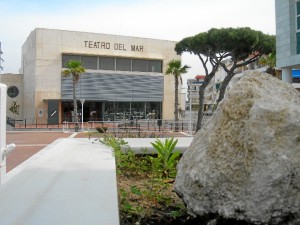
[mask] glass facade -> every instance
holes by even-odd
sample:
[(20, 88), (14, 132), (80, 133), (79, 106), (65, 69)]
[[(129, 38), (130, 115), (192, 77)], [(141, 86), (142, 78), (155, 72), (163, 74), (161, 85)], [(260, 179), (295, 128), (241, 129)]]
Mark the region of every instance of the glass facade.
[(156, 119), (161, 118), (161, 106), (162, 108), (161, 102), (107, 102), (103, 104), (105, 104), (105, 108), (103, 120), (106, 121), (116, 121), (124, 119), (129, 119), (131, 115), (132, 115), (134, 119)]
[(92, 69), (95, 70), (98, 68), (97, 63), (97, 57), (93, 56), (83, 56), (79, 57), (81, 58), (82, 65), (86, 68)]
[(297, 49), (297, 54), (300, 54), (300, 1), (297, 1), (296, 4), (296, 29), (297, 29), (296, 33)]
[(121, 71), (132, 71), (131, 66), (131, 59), (121, 58), (116, 58), (116, 70)]
[[(161, 118), (161, 109), (162, 105), (161, 102), (88, 102), (90, 101), (84, 103), (83, 112), (83, 122), (92, 121), (116, 121), (125, 120), (129, 119), (132, 114), (134, 120), (147, 119), (157, 119)], [(62, 121), (72, 122), (72, 118), (74, 118), (73, 109), (73, 101), (68, 101), (66, 102), (62, 102)], [(78, 101), (78, 116), (81, 121), (81, 116), (82, 110), (80, 101)]]
[(76, 60), (81, 61), (83, 65), (86, 69), (97, 70), (101, 70), (124, 71), (132, 71), (145, 72), (162, 73), (162, 60), (136, 59), (116, 57), (93, 56), (76, 55), (66, 54), (62, 54), (62, 64), (63, 68), (66, 68), (67, 62), (70, 60)]
[[(84, 67), (89, 70), (96, 70), (87, 72), (81, 75), (77, 87), (77, 98), (85, 99), (83, 110), (83, 118), (84, 122), (89, 121), (117, 121), (130, 118), (132, 115), (134, 119), (160, 119), (162, 115), (163, 83), (162, 64), (162, 60), (139, 59), (115, 57), (92, 56), (84, 55), (80, 55), (62, 54), (62, 66), (65, 68), (69, 60), (76, 60), (81, 61)], [(62, 77), (62, 121), (74, 121), (72, 95), (72, 85), (71, 78)], [(79, 117), (81, 120), (81, 104), (78, 100), (78, 109)], [(127, 73), (132, 71), (136, 73)]]

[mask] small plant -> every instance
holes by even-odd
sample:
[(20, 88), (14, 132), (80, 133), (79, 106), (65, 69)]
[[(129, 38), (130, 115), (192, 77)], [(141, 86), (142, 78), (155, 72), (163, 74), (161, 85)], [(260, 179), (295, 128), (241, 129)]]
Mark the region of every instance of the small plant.
[(95, 128), (98, 133), (106, 133), (106, 132), (108, 128), (106, 127), (97, 127)]
[(92, 139), (91, 138), (94, 134), (98, 134), (98, 132), (86, 131), (85, 130), (84, 135), (88, 136), (88, 139)]
[(111, 136), (106, 136), (99, 142), (101, 142), (112, 147), (115, 158), (117, 169), (117, 173), (130, 174), (136, 174), (140, 172), (141, 171), (147, 170), (148, 166), (147, 167), (148, 162), (145, 159), (141, 158), (138, 161), (138, 156), (135, 155), (134, 151), (133, 151), (129, 148), (122, 150), (122, 146), (126, 145), (127, 143), (122, 138), (118, 138)]
[(162, 172), (163, 177), (175, 177), (176, 175), (176, 166), (178, 162), (178, 158), (180, 154), (180, 152), (178, 151), (174, 151), (176, 145), (178, 141), (178, 139), (174, 141), (174, 137), (170, 138), (172, 139), (166, 139), (164, 143), (160, 140), (156, 138), (155, 144), (151, 142), (152, 146), (156, 149), (158, 154), (157, 157), (158, 158), (150, 157), (151, 161), (154, 169), (156, 169), (160, 172)]
[[(121, 222), (123, 224), (136, 224), (137, 222), (141, 224), (149, 224), (141, 222), (146, 218), (151, 218), (154, 213), (160, 217), (166, 217), (172, 220), (177, 218), (183, 215), (187, 215), (185, 208), (182, 202), (172, 191), (172, 182), (170, 182), (176, 173), (176, 166), (178, 159), (179, 152), (174, 152), (175, 146), (178, 143), (173, 138), (162, 143), (158, 140), (154, 143), (159, 149), (157, 150), (158, 155), (149, 157), (147, 149), (143, 149), (142, 154), (137, 154), (128, 147), (123, 148), (127, 143), (124, 139), (113, 136), (108, 136), (106, 133), (100, 142), (110, 146), (113, 150), (116, 162), (118, 187), (119, 193), (119, 203)], [(160, 212), (166, 212), (165, 214)]]
[(16, 103), (18, 102), (14, 101), (12, 102), (11, 103), (11, 107), (10, 105), (9, 111), (14, 115), (14, 119), (16, 119), (16, 116), (19, 115), (19, 111), (20, 105)]

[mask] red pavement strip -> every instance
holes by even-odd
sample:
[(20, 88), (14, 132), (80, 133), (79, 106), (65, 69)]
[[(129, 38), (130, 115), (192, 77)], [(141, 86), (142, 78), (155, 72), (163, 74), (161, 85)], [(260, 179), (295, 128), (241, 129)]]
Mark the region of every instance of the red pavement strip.
[(70, 137), (73, 133), (54, 132), (28, 131), (22, 132), (14, 131), (10, 131), (6, 133), (6, 144), (14, 143), (16, 145), (16, 149), (7, 156), (7, 172), (8, 172), (23, 162), (42, 149), (54, 141), (59, 138), (65, 138)]
[[(56, 132), (50, 131), (8, 131), (6, 134), (6, 144), (14, 143), (16, 145), (16, 149), (7, 156), (7, 172), (8, 172), (23, 162), (42, 149), (54, 141), (59, 138), (67, 138), (72, 135), (76, 138), (86, 138), (89, 136), (83, 133), (65, 133), (60, 131)], [(179, 133), (164, 134), (165, 137), (172, 136), (186, 136)], [(99, 134), (93, 134), (91, 138), (99, 138)]]

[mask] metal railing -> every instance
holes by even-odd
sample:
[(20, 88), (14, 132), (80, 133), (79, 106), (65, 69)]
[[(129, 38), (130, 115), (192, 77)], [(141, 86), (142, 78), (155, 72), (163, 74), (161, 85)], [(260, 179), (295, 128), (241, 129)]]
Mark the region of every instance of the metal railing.
[(6, 119), (6, 123), (11, 126), (15, 128), (18, 128), (23, 129), (21, 128), (31, 129), (29, 128), (36, 129), (41, 128), (52, 129), (56, 128), (57, 129), (61, 129), (63, 128), (63, 124), (56, 124), (50, 123), (52, 122), (48, 120), (47, 122), (42, 122), (37, 119), (14, 119), (10, 117), (7, 117)]
[[(196, 126), (196, 121), (181, 120), (177, 123), (173, 120), (160, 120), (154, 119), (156, 120), (136, 120), (132, 121), (128, 120), (114, 121), (91, 121), (78, 124), (80, 125), (79, 130), (83, 132), (89, 132), (96, 131), (97, 127), (99, 127), (107, 129), (107, 132), (117, 133), (128, 132), (175, 132), (173, 131), (179, 132), (194, 133)], [(76, 123), (72, 122), (63, 122), (63, 132), (73, 132), (75, 128)]]
[[(79, 132), (87, 132), (96, 131), (96, 127), (103, 127), (107, 128), (107, 132), (118, 132), (116, 133), (125, 132), (171, 132), (175, 131), (180, 132), (192, 133), (195, 131), (197, 122), (194, 118), (192, 121), (188, 120), (179, 120), (177, 124), (174, 120), (143, 119), (137, 119), (133, 120), (123, 119), (125, 120), (113, 121), (96, 121), (80, 122), (78, 123), (79, 127), (77, 127)], [(61, 129), (65, 132), (75, 132), (76, 122), (67, 122), (67, 121), (58, 124), (42, 123), (35, 119), (28, 120), (28, 119), (21, 120), (17, 120), (7, 117), (7, 123), (17, 129)], [(210, 116), (204, 116), (203, 120), (203, 124), (205, 123)]]

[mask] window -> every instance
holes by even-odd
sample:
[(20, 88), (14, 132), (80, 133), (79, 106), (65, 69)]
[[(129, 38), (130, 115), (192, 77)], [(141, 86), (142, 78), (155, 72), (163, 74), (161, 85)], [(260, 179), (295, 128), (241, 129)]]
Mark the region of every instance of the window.
[(147, 72), (148, 72), (148, 64), (147, 60), (145, 60), (133, 59), (132, 62), (132, 71)]
[(154, 72), (161, 73), (162, 71), (162, 61), (160, 60), (149, 60), (148, 63), (148, 72)]
[(80, 56), (78, 55), (62, 55), (62, 66), (63, 68), (67, 68), (67, 65), (68, 61), (73, 60), (81, 61), (80, 60)]
[(123, 71), (131, 71), (131, 59), (120, 58), (116, 58), (116, 70)]
[(145, 72), (162, 73), (162, 60), (154, 60), (140, 59), (124, 58), (120, 58), (101, 56), (78, 55), (66, 54), (62, 54), (62, 68), (67, 68), (67, 64), (70, 60), (74, 60), (81, 61), (82, 65), (87, 69), (96, 70), (107, 70), (116, 71), (114, 70), (123, 71), (128, 71)]
[(12, 98), (13, 98), (17, 97), (19, 93), (19, 89), (15, 86), (10, 86), (7, 90), (7, 95)]
[(87, 69), (97, 70), (97, 57), (95, 56), (81, 56), (81, 60), (83, 67), (85, 67)]
[(297, 54), (300, 54), (300, 1), (297, 1), (296, 4), (296, 30), (297, 28), (296, 36), (297, 50)]
[(99, 69), (102, 70), (115, 70), (115, 58), (109, 57), (99, 57)]

